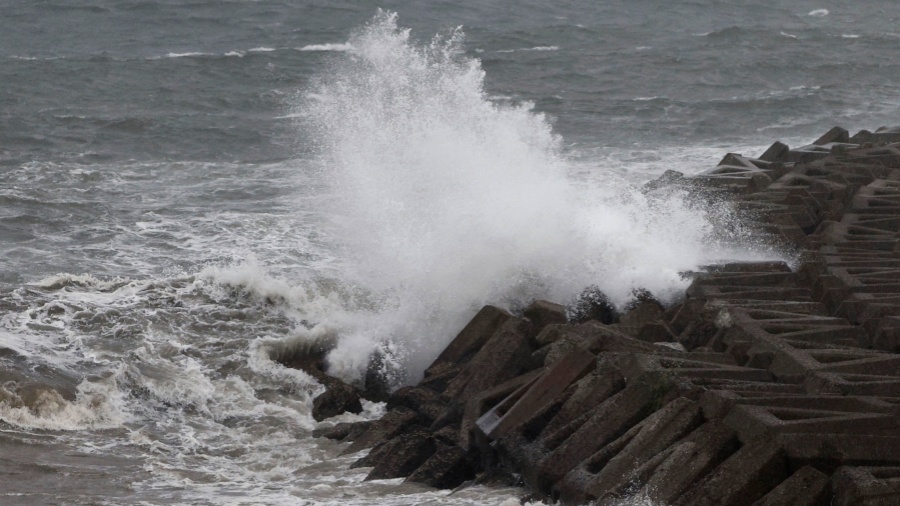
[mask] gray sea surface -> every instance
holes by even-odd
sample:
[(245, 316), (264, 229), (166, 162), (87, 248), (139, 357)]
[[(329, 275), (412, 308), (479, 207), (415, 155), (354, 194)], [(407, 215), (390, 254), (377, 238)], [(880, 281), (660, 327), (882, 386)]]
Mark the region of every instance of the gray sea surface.
[(853, 131), (900, 124), (900, 5), (893, 1), (625, 0), (379, 2), (255, 0), (0, 0), (0, 504), (518, 504), (518, 489), (473, 487), (450, 494), (395, 480), (367, 481), (337, 443), (310, 437), (314, 427), (380, 416), (385, 406), (368, 402), (363, 413), (317, 423), (310, 416), (311, 399), (323, 388), (307, 374), (279, 366), (276, 357), (321, 339), (336, 343), (328, 361), (332, 374), (359, 383), (374, 350), (391, 357), (384, 372), (396, 385), (412, 382), (483, 303), (516, 310), (536, 297), (569, 302), (587, 285), (598, 285), (620, 304), (636, 286), (648, 288), (663, 300), (676, 300), (685, 286), (678, 273), (721, 259), (790, 257), (760, 240), (727, 205), (709, 209), (680, 194), (648, 195), (639, 186), (670, 169), (692, 174), (713, 167), (727, 151), (756, 156), (775, 140), (806, 145), (836, 124)]

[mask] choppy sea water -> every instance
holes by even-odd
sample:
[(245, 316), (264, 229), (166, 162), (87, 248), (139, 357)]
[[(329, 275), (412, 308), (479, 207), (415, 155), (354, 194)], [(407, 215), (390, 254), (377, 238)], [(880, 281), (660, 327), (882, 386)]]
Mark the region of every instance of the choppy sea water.
[[(136, 0), (19, 1), (0, 5), (0, 486), (4, 504), (516, 504), (517, 490), (474, 487), (451, 494), (393, 481), (366, 482), (335, 443), (311, 437), (310, 400), (322, 389), (311, 377), (273, 362), (277, 353), (323, 338), (337, 343), (328, 360), (333, 374), (357, 381), (374, 349), (389, 355), (387, 372), (396, 384), (413, 381), (462, 325), (485, 302), (516, 309), (536, 297), (568, 302), (589, 284), (598, 285), (620, 303), (639, 285), (666, 299), (677, 298), (685, 283), (678, 273), (717, 260), (779, 256), (754, 238), (726, 206), (703, 206), (679, 194), (645, 195), (637, 186), (669, 169), (692, 173), (711, 167), (728, 150), (756, 156), (773, 140), (806, 144), (835, 124), (854, 130), (896, 124), (900, 107), (898, 9), (892, 2), (634, 2), (340, 2)], [(346, 415), (338, 420), (376, 418), (384, 407), (370, 403), (362, 416)]]

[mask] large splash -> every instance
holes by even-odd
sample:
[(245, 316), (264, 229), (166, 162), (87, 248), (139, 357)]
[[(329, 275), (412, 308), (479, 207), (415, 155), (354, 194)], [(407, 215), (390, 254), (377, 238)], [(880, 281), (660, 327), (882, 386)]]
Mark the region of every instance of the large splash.
[(371, 305), (340, 324), (338, 345), (329, 358), (333, 373), (358, 378), (373, 350), (380, 347), (414, 380), (469, 317), (485, 302), (517, 308), (536, 298), (569, 302), (588, 285), (596, 285), (621, 305), (638, 286), (665, 300), (678, 296), (687, 284), (681, 273), (721, 259), (746, 257), (717, 232), (716, 222), (733, 221), (721, 207), (716, 211), (694, 204), (683, 195), (648, 196), (596, 168), (586, 177), (577, 175), (547, 117), (532, 110), (532, 104), (500, 105), (488, 99), (484, 89), (485, 75), (479, 60), (464, 56), (460, 29), (417, 45), (407, 29), (398, 28), (396, 14), (381, 12), (350, 38), (351, 50), (338, 56), (301, 101), (301, 113), (321, 152), (321, 175), (333, 193), (328, 210), (348, 268), (348, 280), (372, 292)]

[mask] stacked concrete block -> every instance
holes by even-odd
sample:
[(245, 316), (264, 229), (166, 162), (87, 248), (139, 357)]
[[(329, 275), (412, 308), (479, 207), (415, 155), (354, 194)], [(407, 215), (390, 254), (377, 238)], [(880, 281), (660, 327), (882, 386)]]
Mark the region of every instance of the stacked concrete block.
[(638, 297), (623, 315), (569, 323), (564, 307), (539, 300), (518, 317), (491, 306), (482, 310), (426, 372), (422, 383), (393, 393), (386, 417), (361, 429), (341, 428), (335, 437), (355, 438), (348, 452), (375, 446), (361, 464), (373, 467), (370, 478), (404, 475), (410, 480), (448, 488), (505, 471), (536, 496), (569, 504), (614, 504), (630, 494), (673, 505), (900, 504), (900, 128), (850, 134), (836, 127), (810, 145), (795, 149), (778, 142), (757, 159), (729, 153), (717, 167), (692, 178), (669, 172), (645, 189), (654, 192), (672, 185), (700, 194), (726, 196), (775, 242), (797, 252), (797, 266), (775, 261), (716, 265), (697, 272), (682, 301), (668, 308), (647, 297)]

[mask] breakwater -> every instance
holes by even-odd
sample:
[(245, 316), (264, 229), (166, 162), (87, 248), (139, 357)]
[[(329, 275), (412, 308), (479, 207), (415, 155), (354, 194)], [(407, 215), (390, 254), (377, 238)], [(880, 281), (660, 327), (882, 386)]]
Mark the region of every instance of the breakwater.
[[(471, 480), (514, 478), (539, 498), (571, 504), (612, 504), (635, 494), (664, 505), (816, 505), (895, 504), (900, 502), (900, 175), (900, 128), (850, 133), (836, 127), (808, 146), (793, 148), (777, 142), (756, 159), (730, 153), (714, 168), (690, 178), (671, 171), (646, 186), (648, 192), (674, 186), (703, 196), (726, 197), (770, 238), (798, 251), (798, 265), (758, 262), (715, 265), (696, 273), (682, 301), (665, 308), (647, 292), (638, 292), (624, 312), (618, 313), (599, 292), (587, 290), (578, 309), (538, 300), (517, 316), (490, 305), (481, 310), (426, 371), (421, 382), (386, 395), (371, 377), (368, 396), (387, 399), (387, 414), (377, 421), (335, 425), (316, 435), (349, 442), (345, 454), (371, 449), (356, 465), (371, 468), (369, 479), (400, 478), (449, 489)], [(317, 419), (358, 407), (359, 392), (336, 383), (316, 400)], [(321, 377), (323, 349), (284, 359)]]

